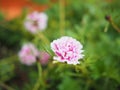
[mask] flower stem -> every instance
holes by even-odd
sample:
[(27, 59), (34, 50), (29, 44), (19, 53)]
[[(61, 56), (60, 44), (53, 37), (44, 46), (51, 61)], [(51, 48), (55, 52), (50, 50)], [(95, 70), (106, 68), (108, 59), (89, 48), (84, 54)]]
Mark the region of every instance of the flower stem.
[(63, 10), (65, 10), (64, 6), (65, 4), (65, 0), (59, 0), (59, 4), (60, 14), (60, 34), (63, 35), (64, 35), (65, 23), (65, 11)]
[(38, 80), (35, 85), (33, 89), (34, 90), (39, 90), (39, 88), (42, 84), (43, 80), (42, 79), (42, 68), (40, 63), (38, 62), (37, 61), (38, 73)]
[(110, 16), (107, 16), (105, 17), (106, 19), (112, 26), (116, 31), (120, 33), (120, 28), (115, 24), (113, 20)]
[(41, 40), (46, 44), (48, 45), (50, 43), (49, 40), (45, 37), (46, 36), (42, 34), (44, 33), (39, 32), (38, 35)]
[(120, 33), (120, 29), (113, 21), (112, 19), (110, 22), (113, 27), (116, 31)]

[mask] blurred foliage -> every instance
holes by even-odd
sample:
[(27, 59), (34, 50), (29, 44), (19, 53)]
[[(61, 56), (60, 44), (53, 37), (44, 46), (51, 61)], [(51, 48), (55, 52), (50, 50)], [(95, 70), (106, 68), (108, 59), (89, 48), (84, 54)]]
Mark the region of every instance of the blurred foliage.
[(0, 67), (1, 74), (0, 75), (0, 79), (2, 82), (8, 80), (12, 77), (13, 77), (14, 73), (13, 74), (14, 70), (14, 67), (15, 69), (14, 65), (7, 62), (1, 62)]
[(49, 2), (49, 0), (31, 0), (34, 2), (42, 4), (45, 4)]
[[(81, 42), (84, 46), (84, 51), (85, 57), (81, 64), (79, 65), (80, 69), (74, 66), (65, 64), (59, 64), (61, 63), (55, 64), (50, 63), (46, 66), (43, 66), (43, 73), (44, 77), (45, 85), (44, 87), (40, 88), (40, 90), (76, 90), (119, 90), (120, 88), (120, 33), (115, 30), (115, 29), (111, 23), (105, 19), (106, 15), (110, 16), (115, 24), (120, 28), (120, 9), (119, 11), (120, 5), (120, 1), (118, 0), (83, 0), (85, 1), (79, 0), (74, 1), (72, 0), (66, 0), (65, 7), (65, 21), (65, 35), (71, 36), (75, 38)], [(12, 55), (17, 54), (15, 53), (19, 51), (21, 44), (27, 41), (29, 42), (31, 41), (35, 43), (40, 50), (48, 50), (51, 54), (50, 48), (43, 45), (41, 40), (27, 32), (23, 26), (24, 17), (22, 17), (11, 21), (0, 24), (0, 54), (5, 50), (1, 48), (3, 47), (2, 46), (9, 49), (5, 49), (9, 53), (5, 53), (8, 54), (1, 58), (0, 63), (0, 81), (4, 82), (11, 86), (15, 88), (15, 90), (31, 90), (31, 89), (36, 81), (37, 77), (37, 70), (35, 65), (31, 67), (29, 67), (22, 65), (17, 61), (18, 66), (14, 65), (17, 63), (11, 61), (13, 60), (11, 59), (6, 59), (9, 57), (6, 57), (12, 51)], [(49, 17), (49, 21), (47, 30), (42, 33), (51, 41), (61, 36), (60, 33), (59, 17), (60, 13), (59, 8), (59, 2), (57, 3), (51, 4), (52, 6), (46, 10), (46, 14), (47, 13)], [(35, 2), (43, 3), (47, 3), (51, 1), (47, 0), (35, 0)], [(20, 84), (15, 83), (22, 79), (23, 83), (25, 84), (21, 86)], [(2, 14), (0, 12), (0, 20), (4, 21)], [(13, 69), (18, 68), (20, 73), (19, 73)], [(17, 76), (18, 74), (18, 79), (13, 79)], [(22, 73), (25, 77), (21, 77)], [(15, 82), (13, 83), (9, 81), (11, 81)]]

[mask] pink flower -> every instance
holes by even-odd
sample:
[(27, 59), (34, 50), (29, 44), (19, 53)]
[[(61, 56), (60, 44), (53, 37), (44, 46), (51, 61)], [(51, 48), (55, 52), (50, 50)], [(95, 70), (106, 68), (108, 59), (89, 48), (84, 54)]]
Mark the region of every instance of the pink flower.
[(40, 13), (35, 11), (35, 12), (32, 13), (27, 16), (25, 21), (24, 24), (25, 28), (29, 31), (34, 34), (38, 32), (39, 31), (45, 30), (45, 29), (47, 26), (47, 22), (48, 18), (46, 14), (42, 12)]
[(31, 65), (36, 62), (36, 58), (39, 54), (38, 50), (37, 50), (33, 44), (29, 43), (24, 45), (23, 46), (19, 53), (19, 56), (21, 63), (28, 65)]
[(43, 51), (41, 51), (40, 54), (40, 62), (42, 65), (46, 65), (48, 62), (50, 58), (50, 56), (47, 52)]
[(75, 65), (80, 63), (78, 60), (83, 58), (84, 55), (81, 53), (83, 52), (82, 48), (83, 48), (82, 44), (75, 39), (71, 38), (73, 37), (64, 36), (59, 39), (55, 40), (51, 43), (51, 48), (55, 54), (56, 56), (53, 57), (54, 59), (60, 62), (67, 62), (67, 64), (74, 64)]

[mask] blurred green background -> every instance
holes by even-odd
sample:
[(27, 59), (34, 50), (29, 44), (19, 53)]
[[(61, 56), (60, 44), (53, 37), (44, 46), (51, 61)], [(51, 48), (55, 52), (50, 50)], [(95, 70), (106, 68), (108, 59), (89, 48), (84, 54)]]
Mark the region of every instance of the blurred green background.
[[(31, 1), (40, 5), (46, 5), (49, 7), (43, 11), (49, 16), (48, 22), (48, 26), (46, 30), (42, 33), (51, 41), (61, 36), (67, 35), (75, 38), (83, 44), (85, 57), (79, 66), (81, 68), (74, 68), (74, 66), (60, 63), (56, 64), (52, 64), (52, 58), (49, 64), (43, 67), (44, 83), (45, 81), (46, 85), (39, 88), (39, 90), (120, 90), (120, 0), (33, 0)], [(7, 20), (2, 12), (0, 12), (0, 90), (11, 90), (14, 88), (13, 90), (35, 90), (32, 89), (37, 78), (37, 70), (36, 65), (30, 66), (26, 66), (20, 63), (17, 54), (21, 47), (24, 42), (33, 42), (41, 50), (46, 50), (52, 52), (49, 47), (44, 45), (41, 40), (35, 39), (33, 38), (37, 37), (26, 31), (23, 25), (24, 20), (27, 13), (27, 9), (23, 9), (22, 14), (18, 17), (11, 20)]]

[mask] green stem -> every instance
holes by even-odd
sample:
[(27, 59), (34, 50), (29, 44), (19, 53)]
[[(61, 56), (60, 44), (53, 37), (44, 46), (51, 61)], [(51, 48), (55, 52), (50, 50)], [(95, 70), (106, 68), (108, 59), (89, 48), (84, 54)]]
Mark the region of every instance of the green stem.
[(39, 90), (39, 88), (42, 84), (43, 83), (42, 76), (42, 68), (40, 62), (37, 62), (38, 72), (38, 80), (35, 85), (33, 89), (34, 90)]
[(107, 32), (108, 30), (109, 23), (107, 23), (105, 27), (104, 32)]
[(120, 28), (115, 24), (113, 18), (112, 20), (111, 16), (106, 15), (108, 16), (105, 17), (108, 22), (109, 22), (116, 31), (120, 33)]
[(7, 85), (1, 82), (0, 81), (0, 86), (7, 90), (16, 90)]
[(44, 33), (39, 32), (38, 35), (41, 40), (46, 44), (48, 45), (50, 43), (49, 40), (45, 37), (46, 36), (42, 34)]
[(110, 22), (113, 27), (116, 31), (120, 33), (120, 29), (119, 28), (113, 21), (112, 19)]
[(61, 36), (64, 35), (65, 23), (65, 11), (63, 10), (65, 10), (64, 6), (65, 8), (64, 3), (65, 5), (65, 0), (59, 0), (59, 4), (60, 12), (60, 32)]

